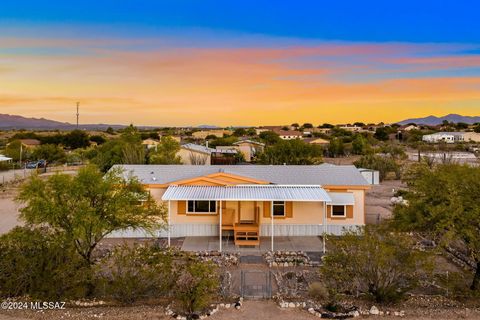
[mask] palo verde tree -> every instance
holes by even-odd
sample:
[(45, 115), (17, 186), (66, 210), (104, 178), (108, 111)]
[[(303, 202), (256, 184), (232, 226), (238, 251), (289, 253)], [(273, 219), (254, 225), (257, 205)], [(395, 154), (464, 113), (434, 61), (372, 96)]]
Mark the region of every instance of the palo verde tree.
[(111, 170), (104, 175), (94, 166), (87, 166), (79, 170), (76, 176), (57, 174), (45, 180), (35, 175), (26, 183), (22, 187), (17, 200), (25, 205), (21, 210), (21, 217), (28, 226), (46, 226), (51, 230), (71, 242), (78, 254), (83, 258), (85, 263), (91, 265), (93, 261), (92, 253), (102, 239), (113, 231), (130, 228), (135, 229), (141, 228), (152, 231), (164, 226), (166, 212), (165, 208), (157, 203), (137, 180), (133, 178), (124, 178), (120, 170)]
[(405, 196), (409, 205), (397, 206), (394, 211), (393, 225), (403, 230), (415, 230), (430, 234), (439, 240), (445, 246), (450, 246), (455, 243), (460, 243), (462, 248), (468, 253), (476, 266), (470, 289), (480, 291), (480, 203), (479, 199), (480, 191), (480, 168), (455, 164), (443, 164), (430, 167), (423, 162), (412, 166), (405, 176), (409, 189)]

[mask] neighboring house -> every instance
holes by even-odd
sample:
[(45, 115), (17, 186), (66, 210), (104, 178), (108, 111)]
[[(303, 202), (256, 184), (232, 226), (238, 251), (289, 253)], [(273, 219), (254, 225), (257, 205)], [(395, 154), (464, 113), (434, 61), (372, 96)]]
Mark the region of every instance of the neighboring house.
[(195, 139), (200, 139), (202, 140), (206, 139), (207, 136), (214, 136), (220, 138), (221, 138), (225, 135), (223, 134), (228, 134), (232, 133), (228, 130), (219, 129), (215, 129), (213, 130), (205, 130), (197, 131), (192, 133), (192, 137)]
[(263, 132), (271, 131), (271, 130), (266, 128), (260, 127), (262, 128), (256, 128), (255, 131), (257, 136), (261, 134)]
[(340, 126), (339, 127), (339, 128), (347, 131), (354, 132), (358, 132), (362, 131), (362, 127), (354, 125), (342, 125)]
[(431, 143), (444, 142), (448, 143), (467, 142), (471, 141), (476, 142), (480, 142), (480, 133), (472, 132), (438, 132), (433, 134), (425, 135), (422, 138), (423, 141)]
[(5, 155), (0, 154), (0, 162), (11, 162), (12, 160), (12, 158), (4, 156)]
[[(19, 140), (23, 148), (29, 149), (33, 149), (39, 146), (41, 143), (39, 140), (35, 139), (21, 139)], [(9, 143), (8, 143), (7, 146), (11, 144)]]
[(331, 129), (329, 128), (311, 128), (313, 129), (308, 129), (314, 133), (330, 134), (331, 133)]
[(413, 130), (417, 130), (418, 128), (417, 126), (412, 124), (412, 125), (401, 126), (399, 129), (402, 131), (408, 131), (406, 132)]
[(142, 141), (142, 145), (148, 150), (153, 149), (157, 149), (157, 147), (160, 143), (159, 141), (154, 139), (149, 138)]
[(288, 130), (274, 129), (272, 131), (279, 135), (280, 138), (284, 140), (301, 139), (303, 138), (303, 133), (300, 131), (292, 130)]
[(223, 164), (235, 164), (236, 159), (235, 156), (237, 154), (237, 150), (219, 150), (196, 144), (189, 143), (180, 146), (180, 150), (177, 154), (181, 159), (181, 163), (188, 165), (200, 165)]
[(320, 145), (327, 145), (331, 142), (330, 141), (322, 138), (307, 138), (303, 140), (309, 144)]
[[(115, 165), (112, 170), (119, 166), (123, 170), (125, 177), (132, 175), (139, 179), (158, 202), (165, 204), (168, 209), (168, 229), (158, 231), (158, 237), (173, 237), (216, 236), (221, 238), (224, 233), (232, 233), (235, 245), (259, 245), (260, 236), (268, 236), (274, 250), (274, 236), (319, 236), (323, 234), (340, 235), (347, 229), (365, 225), (365, 193), (369, 188), (369, 184), (354, 166), (339, 166), (328, 164), (305, 166), (263, 165), (211, 166), (159, 165)], [(145, 232), (124, 230), (113, 237), (145, 237)], [(221, 240), (219, 244), (221, 251)]]
[(265, 144), (257, 141), (246, 139), (234, 143), (234, 145), (238, 147), (238, 149), (243, 155), (246, 162), (250, 162), (257, 157), (257, 155), (263, 152), (265, 147)]
[(259, 153), (263, 152), (265, 145), (264, 143), (246, 139), (236, 142), (231, 146), (217, 146), (216, 149), (219, 150), (236, 150), (242, 154), (244, 158), (245, 162), (252, 162), (256, 157)]

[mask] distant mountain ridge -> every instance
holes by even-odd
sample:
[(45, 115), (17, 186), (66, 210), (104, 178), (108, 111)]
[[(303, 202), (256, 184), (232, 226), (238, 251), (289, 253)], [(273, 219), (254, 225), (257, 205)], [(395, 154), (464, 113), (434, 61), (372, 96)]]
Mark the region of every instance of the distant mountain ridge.
[(432, 115), (426, 117), (420, 118), (413, 118), (404, 120), (397, 122), (397, 124), (404, 125), (411, 123), (427, 125), (436, 125), (440, 124), (445, 120), (456, 123), (461, 122), (469, 124), (473, 124), (479, 122), (480, 122), (480, 116), (464, 116), (457, 114), (449, 114), (441, 117), (437, 117)]
[[(57, 130), (55, 129), (64, 130), (71, 130), (76, 128), (77, 125), (66, 122), (61, 122), (53, 120), (42, 118), (29, 118), (17, 115), (0, 114), (0, 129), (6, 130), (13, 129), (30, 129)], [(80, 124), (79, 129), (94, 130), (96, 129), (103, 130), (109, 127), (116, 129), (127, 127), (124, 125), (98, 124)]]

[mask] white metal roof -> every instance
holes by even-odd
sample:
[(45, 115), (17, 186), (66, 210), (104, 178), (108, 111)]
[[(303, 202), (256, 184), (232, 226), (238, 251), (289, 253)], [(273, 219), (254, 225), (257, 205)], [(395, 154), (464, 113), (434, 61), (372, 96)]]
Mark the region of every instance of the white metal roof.
[(355, 203), (354, 197), (353, 193), (346, 193), (332, 192), (328, 192), (329, 197), (331, 198), (331, 203), (329, 204), (336, 205), (354, 205)]
[(318, 165), (209, 165), (116, 165), (112, 168), (121, 168), (126, 179), (131, 175), (137, 177), (143, 184), (165, 184), (180, 180), (193, 178), (215, 173), (223, 172), (245, 177), (261, 180), (268, 181), (273, 184), (284, 185), (324, 185), (361, 186), (368, 186), (368, 184), (355, 166), (324, 164)]
[(0, 154), (0, 162), (7, 161), (9, 161), (13, 159)]
[(331, 200), (328, 194), (322, 187), (313, 185), (247, 185), (225, 186), (172, 186), (167, 187), (166, 192), (162, 195), (162, 200), (220, 200), (233, 201), (237, 200), (246, 201), (295, 201), (328, 202)]

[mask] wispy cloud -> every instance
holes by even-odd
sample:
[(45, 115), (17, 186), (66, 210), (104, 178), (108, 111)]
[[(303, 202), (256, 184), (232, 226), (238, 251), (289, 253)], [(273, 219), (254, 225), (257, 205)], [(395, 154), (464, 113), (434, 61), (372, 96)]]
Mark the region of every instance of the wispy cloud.
[(178, 47), (172, 39), (58, 39), (16, 38), (0, 38), (0, 110), (15, 113), (16, 109), (31, 115), (70, 120), (71, 114), (63, 111), (78, 100), (82, 101), (82, 119), (86, 122), (134, 122), (140, 124), (177, 125), (201, 123), (232, 124), (284, 123), (294, 120), (314, 122), (377, 121), (397, 120), (402, 114), (409, 116), (442, 111), (452, 107), (452, 103), (470, 113), (472, 104), (480, 100), (480, 54), (465, 54), (466, 50), (474, 50), (476, 45), (454, 44), (367, 43), (297, 41), (294, 46), (286, 42), (270, 40), (268, 46), (251, 40), (223, 46), (221, 41), (211, 41), (211, 46), (185, 45), (185, 38)]

